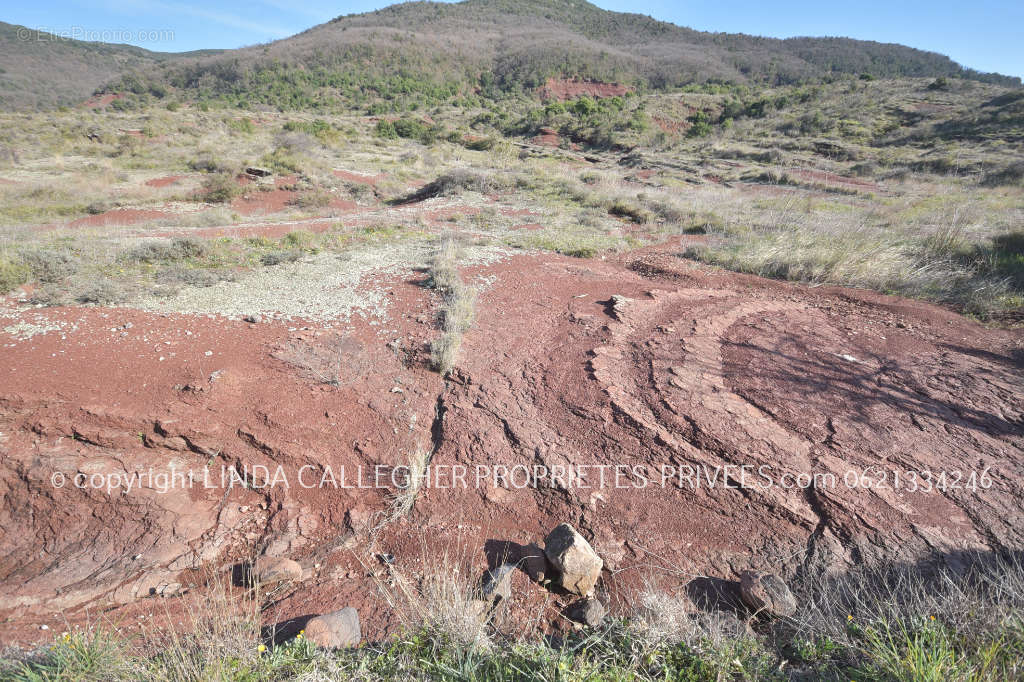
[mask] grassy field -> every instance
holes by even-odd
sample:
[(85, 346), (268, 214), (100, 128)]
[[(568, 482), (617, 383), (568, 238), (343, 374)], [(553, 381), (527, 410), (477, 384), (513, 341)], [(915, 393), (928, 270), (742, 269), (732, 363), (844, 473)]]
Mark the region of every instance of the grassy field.
[[(5, 291), (33, 281), (37, 303), (124, 302), (189, 286), (209, 286), (246, 268), (269, 267), (311, 253), (394, 239), (432, 240), (443, 228), (508, 248), (540, 249), (589, 258), (683, 235), (686, 257), (731, 269), (804, 282), (845, 284), (941, 302), (986, 320), (1020, 309), (1024, 287), (1024, 197), (1019, 153), (1024, 137), (1024, 96), (997, 86), (966, 81), (849, 81), (825, 85), (571, 100), (544, 105), (516, 100), (471, 109), (446, 107), (380, 119), (360, 115), (328, 116), (187, 106), (127, 112), (102, 109), (1, 116), (0, 158), (0, 285)], [(401, 208), (432, 197), (458, 205), (441, 226)], [(271, 196), (279, 188), (288, 200), (256, 216), (239, 209), (238, 199)], [(268, 168), (280, 182), (242, 185), (235, 176), (252, 165)], [(532, 209), (544, 218), (532, 230), (516, 230), (515, 210)], [(119, 217), (127, 210), (147, 212), (125, 225)], [(250, 239), (230, 236), (254, 225)], [(228, 236), (202, 240), (218, 228)]]

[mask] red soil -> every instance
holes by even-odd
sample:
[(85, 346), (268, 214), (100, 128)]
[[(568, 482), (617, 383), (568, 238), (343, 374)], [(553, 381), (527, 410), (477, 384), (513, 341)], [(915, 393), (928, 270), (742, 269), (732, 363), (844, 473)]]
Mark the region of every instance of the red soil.
[(144, 185), (156, 188), (161, 188), (175, 184), (181, 180), (186, 176), (176, 175), (172, 175), (159, 178), (156, 178), (146, 181)]
[(338, 169), (332, 171), (335, 176), (346, 181), (356, 183), (374, 186), (379, 182), (386, 178), (386, 174), (381, 173), (376, 175), (366, 175)]
[(547, 82), (539, 91), (540, 96), (545, 99), (553, 99), (564, 100), (573, 99), (584, 95), (599, 98), (624, 95), (632, 89), (619, 83), (606, 83), (595, 81), (572, 79), (561, 79), (549, 78)]
[(659, 128), (668, 133), (676, 134), (687, 131), (691, 124), (685, 121), (679, 121), (662, 117), (652, 116), (651, 119)]
[(124, 93), (110, 94), (106, 94), (96, 95), (84, 101), (81, 106), (92, 109), (106, 107), (114, 101), (125, 97)]
[[(606, 560), (602, 583), (615, 606), (649, 578), (681, 588), (692, 574), (733, 580), (741, 569), (840, 570), (861, 562), (914, 561), (937, 554), (954, 566), (962, 552), (1019, 549), (1024, 541), (1020, 488), (1024, 474), (1024, 330), (988, 329), (936, 306), (856, 290), (794, 286), (742, 275), (705, 272), (677, 256), (684, 242), (605, 260), (523, 255), (463, 271), (463, 278), (487, 277), (455, 371), (447, 382), (426, 368), (436, 311), (420, 272), (392, 273), (363, 284), (386, 292), (389, 319), (381, 326), (354, 317), (343, 333), (299, 322), (250, 324), (205, 316), (157, 315), (124, 309), (76, 308), (25, 311), (66, 322), (65, 330), (18, 341), (0, 331), (0, 487), (7, 501), (0, 516), (0, 562), (0, 639), (8, 644), (46, 638), (38, 623), (61, 629), (107, 607), (115, 620), (203, 603), (198, 595), (154, 604), (143, 597), (169, 583), (200, 584), (203, 571), (223, 577), (234, 562), (261, 552), (290, 556), (305, 566), (306, 578), (264, 615), (269, 624), (356, 605), (370, 639), (397, 625), (376, 589), (392, 569), (415, 581), (443, 551), (466, 556), (476, 575), (564, 520), (576, 524)], [(353, 486), (357, 468), (388, 471), (427, 449), (440, 484), (451, 484), (451, 465), (493, 467), (478, 487), (424, 486), (411, 515), (369, 536), (391, 504), (391, 488), (297, 486), (301, 469), (319, 481), (327, 468)], [(161, 493), (145, 485), (128, 493), (52, 486), (52, 476), (166, 469), (171, 465), (216, 473), (212, 486)], [(593, 466), (582, 483), (534, 488), (495, 484), (493, 466)], [(224, 465), (281, 467), (292, 487), (223, 489), (217, 478)], [(979, 472), (987, 467), (992, 484), (982, 491), (960, 486), (909, 491), (906, 472)], [(663, 467), (701, 467), (702, 484), (638, 486), (637, 476), (615, 479), (616, 464), (648, 467), (656, 483)], [(292, 359), (308, 347), (339, 348), (338, 385), (325, 384)], [(847, 486), (843, 476), (869, 469), (903, 472), (901, 488)], [(517, 576), (512, 614), (526, 615), (545, 601), (544, 591)], [(838, 479), (802, 489), (781, 487), (782, 474), (832, 474)], [(739, 465), (754, 466), (753, 483), (740, 490)], [(757, 487), (762, 465), (779, 486)]]
[(551, 128), (542, 128), (539, 134), (531, 139), (532, 143), (545, 146), (557, 147), (560, 146), (561, 139), (557, 131)]
[(68, 223), (67, 227), (76, 228), (89, 227), (132, 225), (158, 219), (172, 217), (170, 213), (158, 210), (123, 208), (117, 208), (103, 213), (74, 220)]

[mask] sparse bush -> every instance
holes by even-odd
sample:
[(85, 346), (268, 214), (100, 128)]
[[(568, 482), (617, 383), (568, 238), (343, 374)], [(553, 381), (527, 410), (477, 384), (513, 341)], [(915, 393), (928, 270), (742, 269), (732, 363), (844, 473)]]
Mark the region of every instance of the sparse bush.
[(201, 190), (198, 196), (203, 201), (211, 203), (225, 203), (229, 202), (242, 193), (242, 188), (238, 183), (233, 173), (219, 172), (210, 176), (203, 182)]
[(177, 266), (159, 270), (154, 280), (159, 284), (172, 285), (184, 285), (203, 288), (213, 286), (221, 281), (230, 281), (234, 280), (234, 275), (230, 270), (199, 268), (188, 268)]
[(386, 119), (380, 119), (377, 123), (375, 129), (375, 135), (384, 139), (396, 139), (399, 137), (396, 129), (394, 123)]
[(66, 251), (48, 249), (23, 251), (20, 255), (21, 260), (29, 267), (33, 278), (44, 283), (53, 283), (61, 281), (74, 274), (78, 269), (78, 261)]
[(285, 263), (289, 263), (297, 261), (301, 256), (301, 252), (296, 250), (277, 250), (263, 255), (261, 258), (261, 264), (265, 266), (274, 266)]
[(652, 216), (651, 212), (641, 207), (626, 202), (621, 200), (615, 200), (608, 209), (608, 213), (615, 216), (628, 218), (633, 222), (637, 224), (646, 224), (652, 220)]
[(1019, 186), (1024, 185), (1024, 161), (1017, 161), (1010, 164), (1001, 169), (987, 172), (983, 178), (981, 184), (988, 187), (1003, 186)]
[(328, 192), (322, 191), (307, 191), (299, 194), (288, 201), (289, 205), (305, 210), (319, 209), (326, 208), (330, 203), (332, 199), (332, 195)]
[(204, 258), (208, 253), (208, 247), (199, 240), (192, 238), (176, 238), (169, 242), (163, 241), (150, 241), (135, 246), (119, 255), (118, 260), (128, 264), (148, 264), (165, 263)]
[(192, 160), (188, 163), (188, 167), (194, 171), (208, 173), (223, 173), (230, 172), (231, 168), (225, 163), (214, 158), (212, 155), (206, 154)]
[(5, 294), (20, 286), (28, 281), (31, 275), (31, 270), (28, 265), (19, 260), (14, 260), (0, 253), (0, 295)]
[(128, 299), (128, 291), (119, 284), (107, 279), (104, 279), (88, 285), (79, 292), (76, 297), (76, 302), (84, 304), (109, 305), (120, 303)]
[(398, 200), (398, 203), (408, 203), (440, 196), (453, 196), (465, 191), (475, 191), (481, 193), (497, 192), (509, 189), (510, 183), (505, 179), (486, 172), (468, 169), (456, 169), (440, 176), (410, 195)]

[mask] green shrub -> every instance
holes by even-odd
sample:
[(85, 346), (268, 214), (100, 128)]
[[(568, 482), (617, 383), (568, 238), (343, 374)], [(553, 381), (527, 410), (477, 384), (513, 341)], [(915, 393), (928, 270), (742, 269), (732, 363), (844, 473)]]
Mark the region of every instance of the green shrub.
[(711, 121), (709, 115), (703, 111), (698, 111), (686, 119), (691, 124), (687, 132), (687, 137), (703, 137), (709, 135), (712, 131)]
[(28, 281), (31, 274), (29, 266), (23, 262), (13, 260), (4, 255), (0, 255), (0, 295), (5, 294), (20, 286)]
[(386, 139), (398, 139), (398, 134), (393, 122), (385, 119), (380, 119), (375, 128), (375, 132), (377, 136)]
[(194, 238), (176, 238), (169, 242), (157, 241), (146, 242), (135, 246), (118, 256), (119, 261), (128, 264), (146, 264), (169, 263), (204, 258), (208, 253), (208, 247), (202, 242)]
[(78, 268), (77, 262), (68, 252), (46, 249), (25, 251), (20, 254), (21, 259), (29, 268), (34, 279), (44, 283), (52, 283), (61, 281), (74, 274)]
[(201, 200), (212, 203), (225, 203), (229, 202), (242, 193), (242, 187), (237, 183), (234, 173), (220, 172), (209, 177), (203, 182), (199, 196)]
[(645, 224), (651, 221), (652, 217), (651, 213), (645, 209), (625, 202), (621, 200), (617, 200), (608, 208), (608, 213), (615, 216), (628, 218), (633, 222), (637, 224)]

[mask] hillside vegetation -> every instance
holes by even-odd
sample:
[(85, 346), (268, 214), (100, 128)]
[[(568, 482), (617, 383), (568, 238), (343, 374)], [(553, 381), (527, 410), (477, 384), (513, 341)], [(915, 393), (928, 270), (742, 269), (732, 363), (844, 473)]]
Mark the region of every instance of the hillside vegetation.
[(795, 85), (852, 75), (868, 78), (908, 77), (961, 78), (1018, 87), (1021, 79), (969, 70), (942, 55), (898, 45), (838, 38), (797, 38), (784, 40), (737, 34), (699, 32), (641, 15), (607, 11), (582, 0), (467, 0), (459, 3), (409, 2), (367, 13), (343, 16), (281, 41), (213, 54), (167, 55), (129, 47), (58, 40), (28, 42), (15, 39), (16, 27), (6, 25), (0, 36), (0, 47), (4, 52), (4, 105), (8, 108), (66, 103), (86, 97), (94, 89), (131, 95), (122, 107), (148, 99), (175, 98), (224, 102), (229, 105), (340, 111), (353, 105), (378, 113), (447, 103), (470, 107), (481, 101), (525, 94), (534, 97), (549, 78), (570, 78), (620, 83), (637, 91), (666, 90), (695, 84), (742, 85)]
[(81, 41), (20, 26), (0, 22), (0, 109), (35, 110), (75, 104), (90, 96), (100, 86), (126, 72), (143, 69), (166, 60), (216, 52), (215, 50), (175, 54), (154, 52), (130, 45)]

